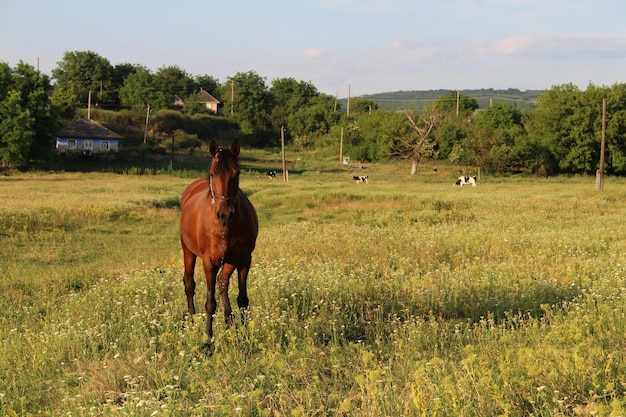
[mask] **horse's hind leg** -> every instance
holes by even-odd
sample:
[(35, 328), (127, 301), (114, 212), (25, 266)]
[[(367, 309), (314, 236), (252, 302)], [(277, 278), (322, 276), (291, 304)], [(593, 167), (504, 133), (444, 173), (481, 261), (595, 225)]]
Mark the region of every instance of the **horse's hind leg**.
[(188, 307), (188, 311), (191, 315), (195, 314), (194, 297), (196, 283), (195, 285), (194, 275), (196, 260), (196, 255), (189, 251), (184, 250), (184, 273), (183, 280), (187, 302)]

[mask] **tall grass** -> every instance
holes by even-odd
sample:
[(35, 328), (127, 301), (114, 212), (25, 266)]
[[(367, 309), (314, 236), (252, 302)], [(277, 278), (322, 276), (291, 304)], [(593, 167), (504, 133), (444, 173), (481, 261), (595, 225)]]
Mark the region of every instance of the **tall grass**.
[[(364, 415), (524, 416), (624, 415), (626, 267), (626, 181), (608, 178), (603, 192), (594, 191), (594, 180), (586, 177), (549, 179), (487, 178), (476, 187), (452, 187), (453, 171), (433, 173), (425, 166), (416, 177), (407, 176), (400, 165), (368, 166), (369, 185), (352, 183), (353, 171), (328, 165), (320, 168), (302, 156), (299, 162), (302, 169), (287, 182), (267, 179), (254, 165), (242, 175), (242, 186), (258, 209), (261, 226), (249, 281), (250, 308), (246, 324), (227, 329), (219, 306), (213, 351), (205, 351), (204, 314), (191, 321), (185, 313), (181, 253), (178, 241), (178, 199), (189, 179), (169, 175), (63, 174), (22, 174), (0, 179), (0, 239), (0, 311), (0, 415), (172, 415), (257, 415), (261, 416)], [(198, 303), (204, 303), (203, 274), (198, 266)]]

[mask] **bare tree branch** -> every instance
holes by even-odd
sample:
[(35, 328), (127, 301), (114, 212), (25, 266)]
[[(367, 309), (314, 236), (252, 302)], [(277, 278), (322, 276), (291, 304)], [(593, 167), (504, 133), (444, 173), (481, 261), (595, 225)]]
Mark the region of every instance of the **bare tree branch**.
[(416, 166), (424, 156), (431, 152), (435, 145), (434, 141), (430, 143), (427, 142), (436, 124), (438, 123), (442, 116), (434, 107), (429, 107), (426, 112), (422, 113), (416, 121), (407, 111), (404, 112), (408, 120), (410, 125), (417, 134), (417, 138), (412, 136), (400, 138), (394, 151), (394, 155), (413, 160), (412, 174), (414, 173)]

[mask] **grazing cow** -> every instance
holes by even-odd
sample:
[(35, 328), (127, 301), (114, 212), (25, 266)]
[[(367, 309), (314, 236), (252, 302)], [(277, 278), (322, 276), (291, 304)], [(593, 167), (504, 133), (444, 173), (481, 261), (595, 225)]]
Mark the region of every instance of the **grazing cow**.
[(357, 184), (362, 183), (368, 183), (368, 176), (366, 175), (364, 176), (353, 176), (353, 179)]
[(477, 180), (476, 176), (460, 176), (456, 181), (454, 185), (457, 186), (471, 185), (475, 187), (477, 184)]
[(273, 179), (277, 177), (276, 176), (277, 172), (275, 170), (273, 171), (269, 171), (268, 170), (267, 175), (269, 179)]

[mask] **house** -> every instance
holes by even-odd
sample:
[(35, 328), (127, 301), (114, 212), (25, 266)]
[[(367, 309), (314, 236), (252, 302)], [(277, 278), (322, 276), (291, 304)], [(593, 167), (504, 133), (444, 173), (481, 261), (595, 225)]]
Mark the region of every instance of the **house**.
[(75, 152), (88, 152), (99, 153), (115, 151), (119, 150), (119, 142), (123, 137), (99, 124), (91, 120), (85, 119), (79, 119), (60, 130), (57, 135), (56, 145), (56, 149), (58, 153)]
[(184, 105), (184, 99), (181, 97), (177, 95), (175, 95), (173, 99), (171, 104), (176, 107), (183, 107)]
[[(196, 95), (197, 100), (205, 106), (211, 113), (216, 114), (221, 114), (222, 110), (222, 103), (201, 87), (200, 91)], [(171, 101), (171, 105), (175, 107), (183, 107), (185, 103), (185, 99), (176, 94)]]
[(199, 93), (197, 95), (198, 99), (205, 104), (206, 108), (210, 110), (213, 114), (220, 114), (222, 105), (219, 100), (218, 100), (209, 93), (201, 88)]

